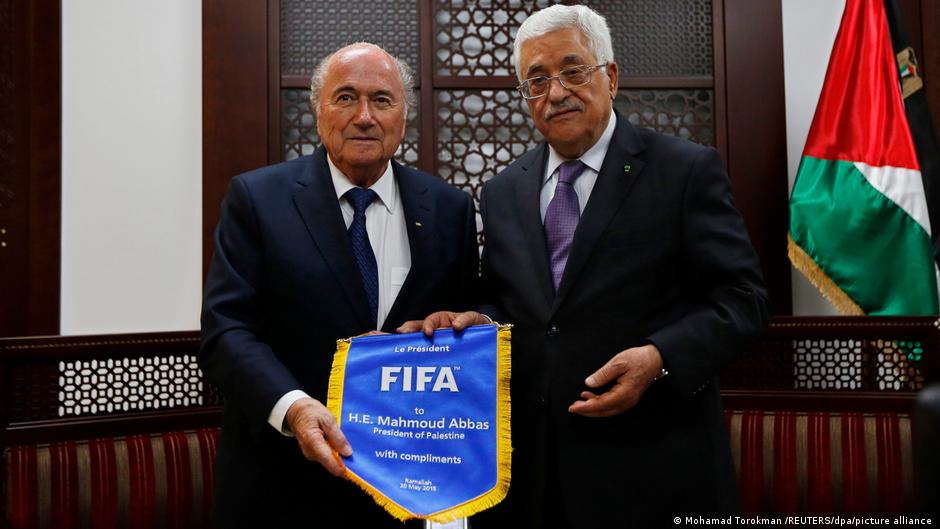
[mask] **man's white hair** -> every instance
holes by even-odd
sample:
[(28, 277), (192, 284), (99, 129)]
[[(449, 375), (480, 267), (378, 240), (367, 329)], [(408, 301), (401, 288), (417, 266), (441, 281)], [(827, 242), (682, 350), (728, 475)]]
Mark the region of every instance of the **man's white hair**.
[(332, 58), (339, 52), (354, 48), (372, 48), (381, 51), (390, 57), (397, 67), (399, 76), (403, 91), (406, 117), (408, 110), (416, 104), (416, 97), (414, 91), (414, 75), (411, 69), (406, 63), (377, 45), (367, 42), (357, 42), (336, 50), (323, 58), (316, 67), (311, 77), (310, 92), (310, 104), (314, 115), (318, 114), (319, 109), (320, 95), (325, 82), (326, 74)]
[(604, 17), (587, 6), (580, 5), (568, 6), (559, 4), (545, 8), (535, 13), (526, 19), (519, 28), (515, 39), (514, 46), (513, 62), (520, 82), (524, 80), (520, 62), (520, 53), (523, 43), (530, 39), (539, 37), (550, 32), (565, 29), (574, 28), (579, 29), (586, 38), (589, 49), (597, 60), (597, 64), (609, 62), (614, 62), (614, 57), (609, 28)]

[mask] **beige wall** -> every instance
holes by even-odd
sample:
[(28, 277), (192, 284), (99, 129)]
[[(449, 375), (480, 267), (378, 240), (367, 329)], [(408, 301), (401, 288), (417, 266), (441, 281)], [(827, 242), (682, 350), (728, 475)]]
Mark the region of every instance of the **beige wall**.
[[(784, 41), (784, 64), (789, 190), (792, 187), (824, 78), (832, 45), (834, 41), (845, 4), (845, 0), (782, 0), (783, 35)], [(791, 267), (792, 283), (793, 313), (797, 315), (836, 315), (835, 310), (802, 275)]]
[(61, 334), (116, 333), (197, 329), (201, 286), (201, 100), (201, 2), (190, 0), (67, 0), (62, 3), (62, 225)]

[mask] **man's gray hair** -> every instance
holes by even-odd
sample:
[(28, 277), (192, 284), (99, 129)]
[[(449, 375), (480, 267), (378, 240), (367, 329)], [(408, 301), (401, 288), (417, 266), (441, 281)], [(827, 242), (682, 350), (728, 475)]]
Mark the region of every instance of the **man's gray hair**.
[(379, 46), (368, 42), (356, 42), (332, 52), (321, 60), (316, 67), (311, 77), (310, 86), (310, 105), (315, 116), (318, 112), (318, 107), (321, 93), (325, 80), (329, 64), (334, 56), (341, 51), (355, 47), (370, 47), (380, 50), (390, 57), (397, 66), (399, 77), (403, 90), (406, 116), (408, 109), (416, 105), (416, 97), (414, 93), (414, 75), (407, 63), (392, 55)]
[(524, 21), (519, 28), (514, 43), (513, 63), (520, 82), (524, 80), (520, 62), (520, 53), (523, 43), (530, 39), (539, 37), (553, 31), (572, 28), (579, 29), (586, 38), (589, 49), (595, 57), (598, 63), (614, 62), (614, 57), (609, 28), (604, 17), (587, 6), (579, 5), (569, 6), (557, 4), (543, 9), (533, 14)]

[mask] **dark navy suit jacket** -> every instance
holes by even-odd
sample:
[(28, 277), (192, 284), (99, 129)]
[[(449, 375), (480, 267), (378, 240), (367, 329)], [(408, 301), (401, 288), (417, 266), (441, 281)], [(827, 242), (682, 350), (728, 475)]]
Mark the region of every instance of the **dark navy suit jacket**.
[[(735, 482), (716, 378), (719, 370), (765, 327), (768, 316), (760, 266), (740, 216), (733, 204), (730, 185), (716, 150), (633, 126), (619, 114), (616, 128), (595, 185), (581, 217), (557, 294), (553, 292), (538, 198), (549, 152), (545, 144), (527, 153), (484, 186), (481, 203), (486, 244), (483, 254), (484, 310), (500, 321), (513, 323), (512, 389), (513, 482), (506, 502), (477, 520), (480, 528), (494, 515), (508, 516), (489, 526), (561, 527), (563, 514), (573, 527), (655, 527), (671, 525), (674, 515), (733, 511), (736, 497)], [(623, 349), (650, 343), (657, 345), (671, 374), (651, 386), (636, 407), (613, 418), (586, 418), (566, 411), (586, 387), (583, 380)]]
[[(324, 403), (336, 340), (373, 330), (366, 295), (352, 252), (328, 167), (324, 147), (309, 156), (235, 176), (224, 200), (215, 240), (215, 252), (205, 284), (199, 364), (208, 381), (220, 388), (225, 398), (223, 429), (218, 449), (215, 518), (224, 527), (327, 527), (342, 521), (361, 520), (354, 525), (401, 527), (400, 523), (379, 509), (366, 494), (303, 458), (295, 439), (282, 436), (266, 422), (277, 400), (290, 390), (301, 389)], [(431, 176), (392, 162), (407, 224), (412, 266), (383, 327), (390, 332), (406, 320), (419, 319), (436, 310), (472, 308), (478, 273), (478, 253), (474, 207), (470, 196)]]

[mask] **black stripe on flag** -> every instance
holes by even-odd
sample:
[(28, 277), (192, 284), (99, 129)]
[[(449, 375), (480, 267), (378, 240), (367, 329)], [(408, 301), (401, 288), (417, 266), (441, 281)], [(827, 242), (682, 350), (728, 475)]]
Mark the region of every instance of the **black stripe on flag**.
[[(932, 123), (925, 91), (921, 89), (909, 95), (904, 101), (905, 110), (920, 166), (928, 209), (935, 260), (940, 266), (940, 153), (938, 153), (936, 137)], [(910, 46), (900, 11), (894, 0), (885, 0), (885, 7), (893, 48), (896, 55)]]

